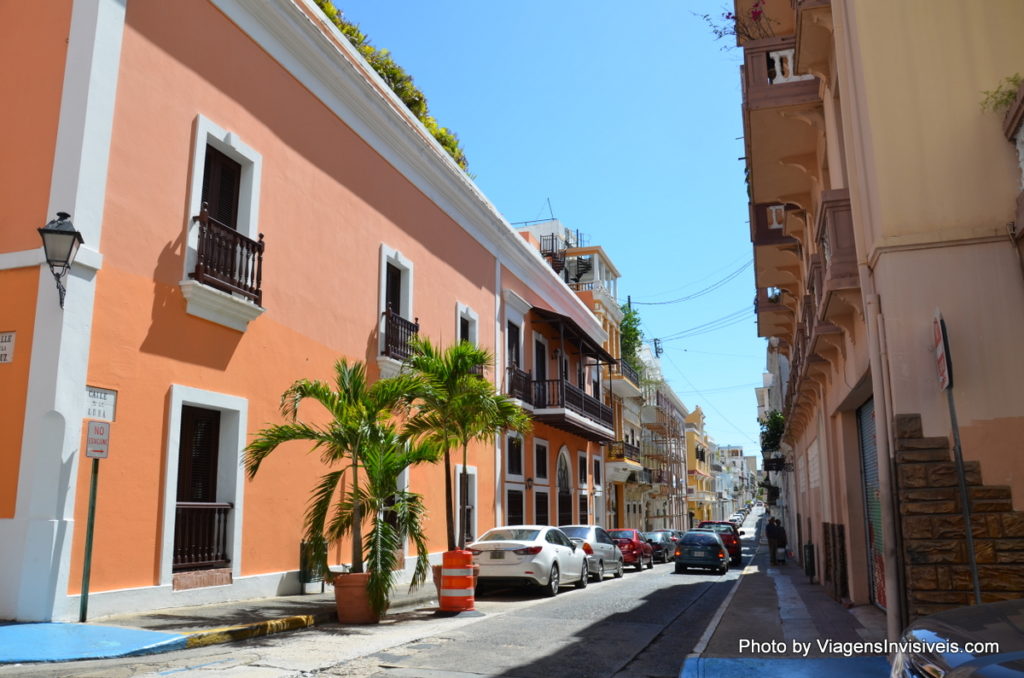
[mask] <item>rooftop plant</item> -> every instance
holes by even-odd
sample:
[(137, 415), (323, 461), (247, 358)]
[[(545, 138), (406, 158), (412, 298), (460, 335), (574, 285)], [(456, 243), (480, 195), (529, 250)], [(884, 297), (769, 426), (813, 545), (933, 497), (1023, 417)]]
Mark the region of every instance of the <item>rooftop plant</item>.
[(314, 0), (318, 7), (369, 63), (377, 73), (464, 171), (468, 170), (468, 161), (462, 149), (457, 135), (447, 128), (440, 126), (430, 113), (425, 95), (414, 83), (413, 78), (393, 59), (389, 50), (375, 47), (357, 25), (345, 20), (342, 12), (335, 7), (331, 0)]

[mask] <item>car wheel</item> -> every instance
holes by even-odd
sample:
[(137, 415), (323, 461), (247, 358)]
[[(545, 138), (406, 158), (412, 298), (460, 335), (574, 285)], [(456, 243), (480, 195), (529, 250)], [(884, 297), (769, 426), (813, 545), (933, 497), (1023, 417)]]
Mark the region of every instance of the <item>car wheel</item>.
[(642, 571), (644, 567), (643, 558), (642, 552), (637, 558), (635, 565), (636, 571)]
[(614, 574), (614, 578), (622, 578), (624, 574), (624, 562), (621, 558), (618, 562), (617, 568)]
[(587, 587), (589, 580), (589, 567), (585, 559), (580, 573), (579, 579), (575, 585), (577, 589), (583, 589)]
[(598, 570), (595, 576), (595, 583), (599, 583), (603, 581), (605, 573), (604, 568), (603, 561), (599, 561)]
[(667, 550), (662, 553), (662, 562), (666, 564), (671, 561), (670, 560)]
[(647, 569), (653, 569), (654, 565), (654, 557), (653, 552), (647, 564)]
[(544, 592), (546, 597), (553, 597), (557, 595), (559, 587), (559, 572), (557, 564), (553, 564), (550, 572), (548, 584)]

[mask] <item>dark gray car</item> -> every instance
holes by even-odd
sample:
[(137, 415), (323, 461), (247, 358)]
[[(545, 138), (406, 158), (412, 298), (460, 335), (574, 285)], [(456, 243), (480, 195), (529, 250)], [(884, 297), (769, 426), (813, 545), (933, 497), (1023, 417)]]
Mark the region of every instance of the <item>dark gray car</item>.
[(728, 571), (730, 556), (722, 540), (716, 532), (709, 530), (699, 529), (686, 532), (676, 545), (675, 556), (675, 573), (684, 573), (689, 568), (701, 568), (714, 570), (722, 575)]
[(579, 542), (587, 556), (589, 572), (594, 581), (599, 582), (603, 580), (605, 572), (612, 572), (616, 578), (622, 577), (624, 569), (623, 557), (620, 549), (602, 527), (591, 525), (569, 525), (559, 527), (570, 539)]

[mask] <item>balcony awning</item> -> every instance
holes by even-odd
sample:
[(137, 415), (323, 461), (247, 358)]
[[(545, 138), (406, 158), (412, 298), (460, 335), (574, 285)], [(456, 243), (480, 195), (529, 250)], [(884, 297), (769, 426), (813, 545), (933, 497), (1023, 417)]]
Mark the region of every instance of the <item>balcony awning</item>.
[(537, 319), (543, 321), (559, 330), (566, 346), (575, 346), (582, 349), (583, 355), (595, 358), (598, 363), (613, 364), (618, 361), (589, 335), (570, 317), (539, 307), (533, 307), (532, 311)]

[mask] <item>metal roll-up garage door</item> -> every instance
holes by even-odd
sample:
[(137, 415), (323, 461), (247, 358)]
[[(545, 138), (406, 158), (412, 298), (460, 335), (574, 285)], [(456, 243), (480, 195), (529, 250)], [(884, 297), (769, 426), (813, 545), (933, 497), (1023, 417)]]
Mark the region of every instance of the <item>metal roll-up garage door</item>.
[(856, 411), (859, 436), (859, 443), (863, 480), (868, 567), (871, 602), (884, 609), (886, 606), (886, 597), (884, 573), (884, 547), (881, 496), (879, 478), (873, 400), (869, 400)]

